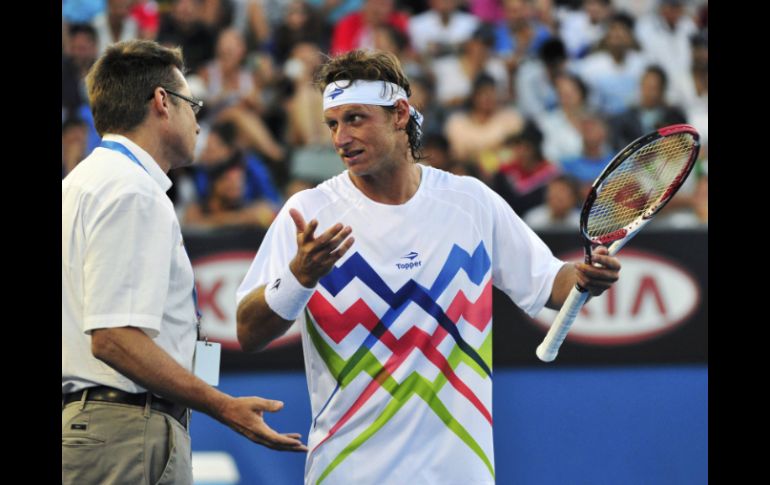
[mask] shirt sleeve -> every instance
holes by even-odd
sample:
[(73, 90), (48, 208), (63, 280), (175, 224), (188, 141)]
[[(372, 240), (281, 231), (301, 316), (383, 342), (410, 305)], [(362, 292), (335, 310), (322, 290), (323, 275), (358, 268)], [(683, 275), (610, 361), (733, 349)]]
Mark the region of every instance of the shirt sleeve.
[(242, 299), (255, 289), (281, 276), (286, 270), (291, 260), (297, 252), (297, 232), (296, 227), (289, 213), (289, 209), (296, 208), (301, 212), (306, 222), (310, 221), (311, 217), (301, 208), (296, 204), (297, 199), (293, 196), (282, 208), (268, 230), (247, 273), (236, 292), (236, 307)]
[(493, 221), (493, 279), (494, 285), (508, 295), (516, 305), (532, 317), (541, 311), (549, 299), (556, 275), (564, 263), (554, 256), (545, 243), (521, 219), (499, 195), (489, 190)]
[(84, 333), (89, 334), (94, 329), (130, 326), (139, 327), (152, 338), (158, 335), (168, 293), (175, 224), (173, 212), (155, 197), (136, 193), (115, 198), (94, 211), (91, 221), (86, 222), (88, 229), (84, 260)]

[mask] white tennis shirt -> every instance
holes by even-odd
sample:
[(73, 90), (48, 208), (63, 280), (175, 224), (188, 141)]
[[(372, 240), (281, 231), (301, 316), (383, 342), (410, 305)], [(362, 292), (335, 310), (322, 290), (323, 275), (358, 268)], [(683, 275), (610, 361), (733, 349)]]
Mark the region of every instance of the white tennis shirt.
[(184, 247), (180, 227), (172, 203), (166, 193), (173, 183), (147, 152), (124, 136), (105, 135), (103, 140), (117, 142), (125, 146), (140, 162), (142, 167), (120, 152), (98, 147), (62, 180), (62, 393), (68, 393), (96, 385), (105, 385), (134, 393), (146, 390), (91, 355), (91, 334), (94, 329), (130, 326), (140, 328), (185, 369), (191, 370), (196, 337), (196, 318), (192, 292), (194, 281), (192, 267)]
[(423, 165), (419, 189), (404, 205), (385, 205), (370, 200), (357, 189), (346, 172), (289, 199), (270, 228), (238, 292), (238, 302), (253, 289), (280, 277), (296, 253), (296, 229), (287, 211), (296, 207), (307, 221), (319, 220), (317, 236), (337, 222), (352, 226), (355, 243), (330, 273), (321, 279), (303, 315), (299, 318), (312, 414), (305, 474), (306, 484), (494, 484), (494, 460), (492, 426), (492, 284), (502, 290), (529, 315), (537, 314), (548, 300), (556, 274), (563, 264), (509, 207), (505, 201), (475, 178), (460, 177)]

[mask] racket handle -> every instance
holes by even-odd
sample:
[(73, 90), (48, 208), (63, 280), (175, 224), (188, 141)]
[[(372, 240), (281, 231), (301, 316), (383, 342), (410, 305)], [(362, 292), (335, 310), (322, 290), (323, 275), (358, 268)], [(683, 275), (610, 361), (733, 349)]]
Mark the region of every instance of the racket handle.
[(554, 360), (558, 353), (560, 347), (577, 316), (580, 310), (587, 300), (590, 294), (587, 290), (582, 292), (575, 287), (571, 291), (564, 303), (543, 341), (536, 349), (536, 354), (539, 359), (544, 362), (550, 362)]

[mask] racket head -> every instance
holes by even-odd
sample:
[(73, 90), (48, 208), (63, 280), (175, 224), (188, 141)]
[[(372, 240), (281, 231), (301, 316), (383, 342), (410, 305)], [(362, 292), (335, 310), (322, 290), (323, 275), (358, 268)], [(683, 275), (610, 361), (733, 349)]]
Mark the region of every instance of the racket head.
[(614, 157), (594, 182), (581, 211), (580, 230), (586, 241), (587, 257), (590, 252), (590, 246), (606, 245), (630, 236), (663, 208), (677, 192), (693, 169), (700, 147), (699, 134), (691, 125), (677, 124), (665, 127), (636, 139)]

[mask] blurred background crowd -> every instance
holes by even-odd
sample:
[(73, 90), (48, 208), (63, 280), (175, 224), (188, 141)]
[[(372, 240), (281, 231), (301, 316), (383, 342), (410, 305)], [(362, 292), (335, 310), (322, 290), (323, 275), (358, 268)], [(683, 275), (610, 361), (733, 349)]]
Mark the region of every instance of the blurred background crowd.
[(62, 0), (62, 178), (99, 143), (86, 97), (84, 77), (95, 60), (111, 43), (140, 37), (183, 49), (192, 94), (206, 103), (198, 116), (200, 129), (194, 165), (169, 173), (175, 185), (168, 191), (184, 227), (204, 230), (232, 225), (268, 226), (287, 198), (344, 170), (323, 120), (321, 93), (311, 83), (324, 58), (358, 48), (375, 48), (396, 53), (411, 81), (411, 103), (424, 113), (424, 163), (455, 173), (477, 177), (501, 195), (534, 230), (577, 229), (583, 194), (614, 154), (636, 138), (659, 127), (676, 123), (691, 123), (701, 134), (702, 149), (693, 175), (654, 225), (671, 229), (708, 226), (708, 2), (702, 0)]

